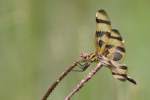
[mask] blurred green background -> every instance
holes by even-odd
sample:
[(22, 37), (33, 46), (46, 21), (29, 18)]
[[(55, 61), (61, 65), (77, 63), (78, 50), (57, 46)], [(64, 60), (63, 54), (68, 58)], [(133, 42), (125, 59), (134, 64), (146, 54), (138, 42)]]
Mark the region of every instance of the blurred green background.
[[(109, 70), (106, 68), (101, 69), (91, 81), (77, 94), (73, 98), (73, 100), (150, 100), (150, 90), (149, 85), (150, 81), (149, 77), (150, 73), (149, 63), (150, 55), (150, 34), (149, 30), (150, 14), (150, 1), (146, 0), (40, 0), (0, 0), (0, 100), (40, 100), (43, 95), (49, 86), (68, 65), (78, 58), (81, 52), (90, 52), (95, 50), (94, 45), (95, 19), (95, 14), (98, 9), (102, 8), (106, 10), (111, 19), (112, 25), (120, 31), (126, 42), (125, 43), (127, 51), (125, 62), (129, 68), (129, 74), (137, 80), (138, 84), (137, 87), (128, 82), (123, 83), (113, 78)], [(72, 89), (90, 70), (90, 69), (83, 73), (73, 72), (63, 80), (63, 82), (56, 88), (54, 92), (48, 100), (63, 100), (64, 98)], [(91, 68), (95, 66), (94, 64)]]

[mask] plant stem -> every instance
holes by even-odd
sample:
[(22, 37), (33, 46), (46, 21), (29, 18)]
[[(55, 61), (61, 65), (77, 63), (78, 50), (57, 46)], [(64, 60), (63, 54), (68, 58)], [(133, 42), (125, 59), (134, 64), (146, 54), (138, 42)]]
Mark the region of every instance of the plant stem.
[(65, 97), (65, 100), (70, 100), (72, 96), (80, 90), (84, 85), (86, 83), (93, 77), (96, 73), (97, 72), (101, 69), (102, 65), (102, 64), (100, 61), (95, 68), (83, 79), (81, 80), (79, 84), (77, 84), (77, 86), (73, 89), (74, 90), (70, 92), (68, 96)]
[(69, 72), (71, 72), (74, 67), (78, 65), (76, 64), (80, 61), (75, 61), (77, 62), (73, 63), (73, 65), (69, 66), (59, 77), (48, 89), (46, 93), (44, 95), (41, 100), (47, 100), (48, 97), (56, 87), (61, 81), (64, 77), (65, 79), (66, 74), (67, 76)]

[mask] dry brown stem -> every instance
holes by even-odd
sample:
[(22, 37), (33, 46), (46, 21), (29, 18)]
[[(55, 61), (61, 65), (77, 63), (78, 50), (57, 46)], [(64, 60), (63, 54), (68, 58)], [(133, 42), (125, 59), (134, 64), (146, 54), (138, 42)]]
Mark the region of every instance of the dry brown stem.
[(73, 89), (74, 90), (70, 92), (68, 96), (66, 96), (65, 100), (70, 100), (72, 96), (80, 90), (84, 85), (86, 83), (97, 73), (95, 72), (98, 72), (101, 68), (103, 64), (100, 62), (99, 62), (95, 68), (83, 79), (79, 82), (79, 84)]

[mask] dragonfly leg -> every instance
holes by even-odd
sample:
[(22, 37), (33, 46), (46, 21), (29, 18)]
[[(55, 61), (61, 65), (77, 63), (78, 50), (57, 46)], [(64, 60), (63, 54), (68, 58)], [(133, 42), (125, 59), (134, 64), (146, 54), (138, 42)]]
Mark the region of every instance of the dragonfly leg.
[(82, 65), (79, 61), (78, 64), (78, 68), (80, 69), (75, 69), (72, 71), (82, 72), (86, 70), (90, 65), (90, 63), (86, 62), (85, 61)]

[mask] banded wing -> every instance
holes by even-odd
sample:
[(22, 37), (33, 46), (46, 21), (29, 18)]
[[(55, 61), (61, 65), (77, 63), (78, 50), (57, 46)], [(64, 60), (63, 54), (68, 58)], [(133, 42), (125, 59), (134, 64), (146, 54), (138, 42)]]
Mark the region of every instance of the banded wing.
[(114, 29), (113, 28), (109, 37), (109, 40), (106, 46), (105, 53), (104, 55), (109, 59), (115, 61), (120, 62), (118, 63), (122, 63), (123, 59), (125, 55), (125, 49), (124, 42), (118, 30)]
[(81, 71), (83, 71), (87, 69), (90, 65), (89, 63), (96, 62), (98, 61), (97, 57), (98, 55), (102, 55), (103, 54), (109, 39), (109, 36), (112, 28), (111, 27), (111, 23), (107, 14), (103, 9), (99, 10), (96, 12), (96, 29), (95, 38), (96, 48), (96, 52), (92, 53), (87, 57), (86, 57), (84, 61), (80, 63), (84, 63), (82, 65), (80, 64)]
[(111, 70), (114, 78), (118, 79), (122, 81), (128, 80), (129, 81), (135, 84), (136, 84), (136, 81), (128, 76), (127, 73), (127, 66), (123, 64), (121, 64), (124, 58), (125, 54), (125, 49), (124, 42), (121, 35), (120, 34), (118, 30), (114, 29), (112, 29), (111, 24), (111, 23), (108, 16), (106, 12), (102, 9), (103, 10), (99, 10), (96, 14), (96, 45), (96, 56), (102, 55), (104, 56), (111, 61), (112, 65), (115, 65), (109, 67)]
[(127, 73), (127, 66), (123, 64), (121, 64), (124, 58), (125, 54), (125, 49), (124, 42), (118, 30), (114, 29), (113, 28), (109, 37), (109, 42), (107, 44), (105, 54), (106, 57), (111, 60), (111, 63), (115, 66), (110, 67), (110, 68), (112, 72), (113, 77), (122, 81), (126, 81), (127, 80), (135, 84), (136, 84), (136, 81), (128, 76)]
[[(82, 71), (86, 70), (89, 66), (84, 66), (88, 64), (86, 63), (96, 62), (98, 61), (97, 56), (99, 55), (103, 55), (104, 52), (107, 44), (109, 40), (109, 36), (112, 28), (111, 27), (111, 23), (107, 14), (102, 8), (100, 11), (99, 9), (96, 13), (96, 29), (95, 38), (96, 48), (96, 52), (90, 54), (88, 58), (86, 58), (86, 62), (85, 60), (83, 65), (81, 65), (80, 69), (81, 67)], [(89, 63), (88, 65), (90, 65)]]
[(125, 54), (125, 49), (124, 42), (118, 30), (114, 29), (112, 29), (110, 20), (106, 12), (102, 9), (96, 12), (96, 31), (95, 36), (96, 52), (92, 53), (91, 54), (87, 56), (83, 56), (84, 59), (82, 63), (80, 68), (83, 69), (80, 71), (83, 71), (87, 69), (90, 65), (92, 62), (96, 62), (99, 61), (98, 58), (99, 56), (103, 56), (107, 58), (110, 62), (111, 64), (112, 65), (108, 67), (111, 69), (114, 78), (118, 79), (122, 81), (128, 80), (129, 81), (135, 84), (136, 84), (136, 81), (128, 76), (127, 73), (127, 66), (123, 64), (121, 64), (124, 58)]
[(112, 28), (111, 27), (111, 23), (107, 14), (102, 8), (100, 11), (99, 9), (96, 13), (96, 32), (95, 36), (96, 44), (96, 55), (102, 55), (104, 52), (107, 44), (109, 40), (109, 36)]

